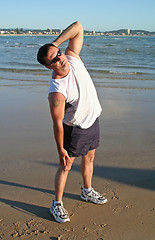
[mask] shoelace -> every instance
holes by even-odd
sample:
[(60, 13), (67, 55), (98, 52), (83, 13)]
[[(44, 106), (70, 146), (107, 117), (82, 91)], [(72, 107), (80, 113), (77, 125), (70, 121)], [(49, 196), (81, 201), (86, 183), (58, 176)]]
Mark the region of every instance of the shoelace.
[(64, 216), (68, 214), (67, 210), (64, 208), (62, 204), (60, 205), (57, 204), (54, 210), (56, 210), (60, 212), (60, 216)]
[(96, 192), (92, 187), (91, 193), (92, 191), (92, 195), (93, 197), (96, 196), (99, 198), (100, 197), (104, 197), (98, 192)]

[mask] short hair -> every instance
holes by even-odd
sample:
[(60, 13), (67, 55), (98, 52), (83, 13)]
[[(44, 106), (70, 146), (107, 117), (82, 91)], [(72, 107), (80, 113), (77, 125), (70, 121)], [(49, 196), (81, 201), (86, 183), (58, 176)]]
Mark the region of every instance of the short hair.
[(51, 47), (49, 46), (52, 46), (57, 47), (55, 45), (51, 43), (48, 43), (46, 44), (41, 47), (40, 48), (38, 51), (37, 56), (37, 60), (40, 64), (45, 65), (46, 65), (45, 57), (47, 56), (49, 48)]

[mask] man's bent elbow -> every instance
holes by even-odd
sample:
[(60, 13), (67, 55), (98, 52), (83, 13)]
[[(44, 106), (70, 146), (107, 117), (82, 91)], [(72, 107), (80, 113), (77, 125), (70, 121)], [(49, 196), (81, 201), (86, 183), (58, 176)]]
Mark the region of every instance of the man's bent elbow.
[(83, 32), (83, 27), (81, 23), (79, 22), (81, 21), (76, 21), (75, 23), (81, 32), (82, 30)]

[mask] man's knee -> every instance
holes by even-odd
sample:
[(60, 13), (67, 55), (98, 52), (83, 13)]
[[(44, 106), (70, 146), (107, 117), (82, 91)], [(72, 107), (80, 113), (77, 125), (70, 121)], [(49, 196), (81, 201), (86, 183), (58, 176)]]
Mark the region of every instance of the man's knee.
[(70, 171), (74, 161), (74, 158), (71, 157), (70, 160), (67, 161), (65, 166), (63, 166), (65, 165), (60, 163), (60, 167), (61, 167), (63, 171), (68, 171), (69, 172)]
[(94, 159), (94, 155), (92, 155), (88, 157), (87, 161), (91, 163), (93, 163)]
[(82, 158), (83, 161), (87, 163), (93, 163), (95, 155), (95, 150), (92, 150), (88, 152), (87, 155)]

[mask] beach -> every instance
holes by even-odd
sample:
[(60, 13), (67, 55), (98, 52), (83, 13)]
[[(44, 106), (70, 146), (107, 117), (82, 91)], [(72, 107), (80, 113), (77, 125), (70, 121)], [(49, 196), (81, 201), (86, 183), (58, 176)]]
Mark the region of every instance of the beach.
[(8, 240), (13, 239), (36, 239), (40, 240), (53, 239), (97, 239), (112, 240), (116, 239), (121, 240), (153, 240), (155, 235), (155, 164), (154, 160), (155, 152), (155, 115), (154, 108), (155, 90), (111, 88), (96, 86), (99, 98), (103, 109), (100, 118), (100, 146), (97, 150), (94, 165), (93, 187), (107, 198), (108, 202), (104, 205), (96, 205), (91, 203), (83, 202), (80, 198), (82, 183), (82, 178), (80, 172), (80, 158), (76, 159), (68, 178), (63, 200), (66, 209), (68, 210), (71, 222), (62, 224), (55, 222), (49, 211), (51, 202), (54, 198), (54, 178), (58, 164), (58, 156), (54, 139), (52, 127), (52, 123), (47, 98), (48, 86), (26, 86), (10, 85), (1, 87), (0, 101), (1, 117), (0, 126), (1, 130), (0, 147), (1, 145), (0, 158), (1, 164), (0, 173), (1, 177), (0, 184), (1, 189), (0, 216), (0, 239)]
[[(40, 65), (36, 59), (37, 51), (43, 44), (54, 40), (55, 36), (0, 36), (1, 55), (0, 70), (0, 157), (0, 239), (5, 240), (15, 239), (34, 240), (60, 239), (65, 240), (79, 240), (83, 239), (94, 240), (154, 240), (155, 232), (155, 122), (155, 72), (154, 37), (118, 37), (94, 36), (84, 37), (84, 44), (80, 55), (91, 76), (97, 91), (102, 108), (100, 119), (100, 145), (96, 152), (94, 167), (93, 186), (95, 190), (103, 194), (109, 200), (106, 204), (100, 205), (84, 202), (80, 199), (81, 189), (83, 185), (80, 169), (80, 158), (76, 159), (68, 177), (63, 200), (65, 208), (68, 210), (71, 222), (63, 224), (56, 223), (49, 211), (54, 195), (54, 179), (58, 164), (58, 155), (53, 134), (53, 130), (48, 101), (48, 90), (51, 72)], [(63, 43), (60, 50), (64, 51), (68, 43)]]

